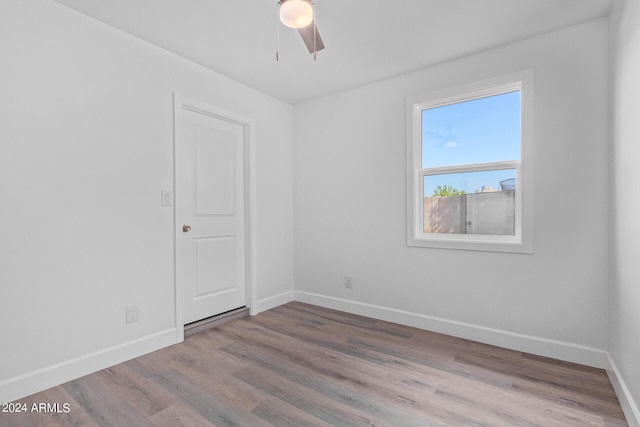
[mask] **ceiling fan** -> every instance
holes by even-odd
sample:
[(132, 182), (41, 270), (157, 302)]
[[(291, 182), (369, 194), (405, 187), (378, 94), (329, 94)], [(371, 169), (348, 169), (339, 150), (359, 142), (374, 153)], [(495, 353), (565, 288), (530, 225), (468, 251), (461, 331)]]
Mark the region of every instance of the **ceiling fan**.
[[(315, 2), (312, 0), (278, 0), (278, 17), (280, 21), (284, 25), (291, 28), (297, 29), (310, 53), (314, 55), (314, 61), (316, 58), (316, 53), (325, 48), (321, 37), (318, 31), (315, 20)], [(278, 51), (276, 51), (276, 60), (279, 59)]]

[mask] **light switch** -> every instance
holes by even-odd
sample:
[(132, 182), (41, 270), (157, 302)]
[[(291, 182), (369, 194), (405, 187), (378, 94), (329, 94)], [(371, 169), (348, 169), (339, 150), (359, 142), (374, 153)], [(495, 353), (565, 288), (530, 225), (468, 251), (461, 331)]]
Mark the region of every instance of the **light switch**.
[(161, 193), (161, 206), (165, 207), (169, 207), (173, 206), (173, 195), (172, 191), (168, 190), (162, 190)]

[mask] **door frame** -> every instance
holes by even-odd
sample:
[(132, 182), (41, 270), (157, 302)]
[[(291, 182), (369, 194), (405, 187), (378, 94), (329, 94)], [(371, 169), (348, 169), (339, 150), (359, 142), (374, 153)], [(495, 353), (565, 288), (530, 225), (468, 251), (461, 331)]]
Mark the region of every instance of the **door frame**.
[(183, 124), (180, 118), (180, 111), (185, 110), (211, 117), (241, 126), (244, 130), (244, 167), (245, 243), (246, 305), (250, 310), (250, 314), (254, 314), (252, 308), (257, 307), (256, 258), (256, 218), (255, 151), (255, 121), (227, 110), (186, 97), (174, 92), (173, 96), (174, 106), (173, 114), (174, 134), (173, 158), (174, 168), (174, 268), (174, 287), (175, 309), (176, 343), (184, 340), (183, 310), (180, 286), (182, 263), (182, 222), (179, 208), (183, 197), (178, 186), (179, 178), (184, 173), (181, 166), (177, 160), (178, 141)]

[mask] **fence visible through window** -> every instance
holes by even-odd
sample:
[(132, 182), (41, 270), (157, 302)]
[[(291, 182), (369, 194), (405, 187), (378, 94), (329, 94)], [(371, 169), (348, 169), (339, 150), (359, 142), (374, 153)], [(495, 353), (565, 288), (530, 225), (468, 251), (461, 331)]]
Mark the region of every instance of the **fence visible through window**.
[(515, 190), (503, 190), (448, 196), (433, 196), (424, 198), (424, 233), (433, 233), (472, 234), (491, 235), (515, 235)]

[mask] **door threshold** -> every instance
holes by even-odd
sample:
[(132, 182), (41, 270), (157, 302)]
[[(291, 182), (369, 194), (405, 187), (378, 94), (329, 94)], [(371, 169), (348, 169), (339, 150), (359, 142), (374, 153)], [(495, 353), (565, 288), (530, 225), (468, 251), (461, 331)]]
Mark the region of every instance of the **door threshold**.
[(184, 325), (184, 337), (186, 337), (211, 329), (215, 328), (231, 321), (249, 316), (249, 307), (241, 307), (236, 309), (232, 310), (207, 318)]

